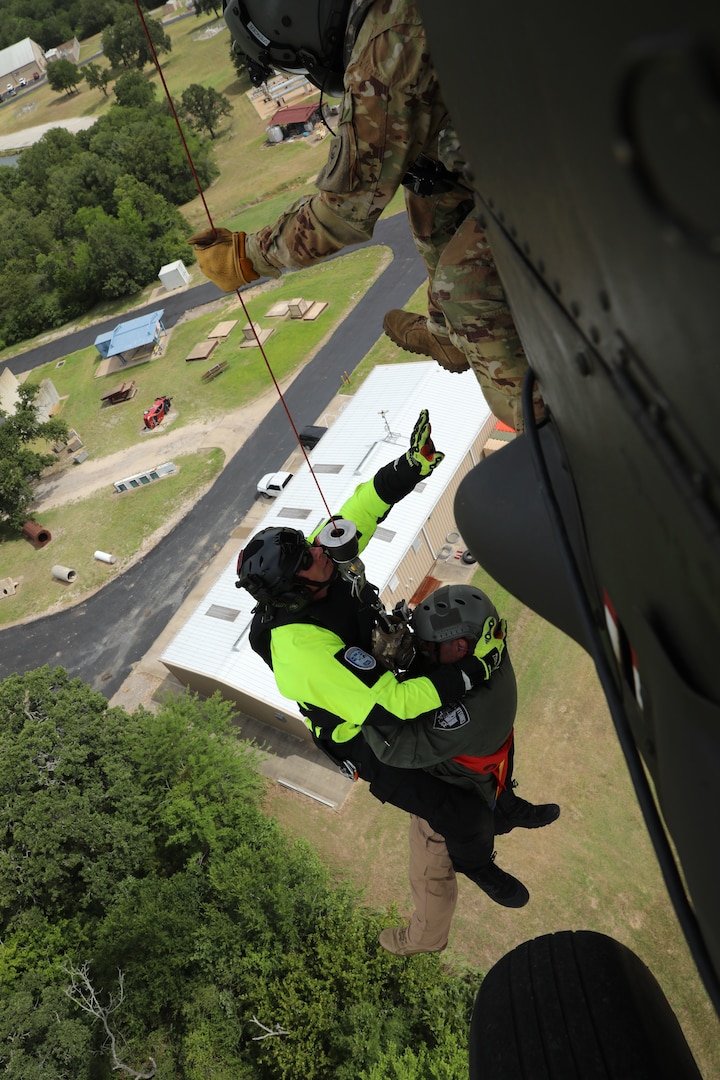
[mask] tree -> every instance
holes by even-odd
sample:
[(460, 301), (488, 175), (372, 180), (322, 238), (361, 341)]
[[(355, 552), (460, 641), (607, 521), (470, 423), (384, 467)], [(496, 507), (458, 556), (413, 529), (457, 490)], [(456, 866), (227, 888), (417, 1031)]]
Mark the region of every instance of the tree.
[(69, 95), (77, 91), (77, 87), (82, 78), (77, 65), (64, 58), (60, 58), (47, 65), (47, 78), (50, 88), (57, 93), (64, 91)]
[(232, 108), (227, 98), (210, 87), (205, 87), (199, 84), (191, 84), (182, 92), (181, 109), (183, 115), (188, 118), (192, 126), (198, 131), (207, 130), (213, 140), (220, 117), (232, 115)]
[[(141, 70), (153, 60), (152, 53), (144, 28), (135, 14), (131, 14), (104, 29), (101, 40), (104, 54), (114, 67), (135, 68)], [(145, 21), (150, 39), (157, 55), (170, 52), (172, 48), (172, 40), (163, 30), (161, 22), (147, 15)]]
[(252, 81), (249, 73), (247, 57), (242, 53), (237, 51), (231, 43), (230, 50), (230, 57), (241, 85), (242, 89), (248, 89), (252, 86)]
[(337, 884), (308, 845), (288, 838), (262, 808), (265, 781), (258, 772), (256, 752), (232, 735), (230, 706), (217, 696), (203, 702), (189, 695), (166, 699), (155, 716), (140, 708), (130, 715), (60, 669), (44, 668), (0, 682), (0, 925), (0, 1071), (11, 1080), (107, 1080), (119, 1070), (138, 1078), (148, 1075), (247, 1080), (299, 1077), (309, 1080), (453, 1079), (466, 1073), (468, 1024), (478, 978), (446, 974), (435, 955), (416, 957), (410, 969), (377, 947), (377, 935), (386, 919), (362, 905), (353, 890)]
[(215, 16), (219, 17), (222, 12), (222, 3), (217, 0), (194, 0), (194, 4), (196, 17), (214, 12)]
[(0, 518), (6, 518), (12, 529), (20, 530), (29, 516), (29, 508), (34, 498), (33, 483), (38, 480), (44, 468), (54, 460), (54, 456), (48, 453), (42, 454), (29, 445), (38, 441), (53, 441), (67, 438), (67, 426), (59, 418), (40, 422), (35, 401), (39, 388), (25, 382), (18, 387), (19, 399), (14, 414), (8, 414), (0, 410)]
[(92, 89), (100, 89), (107, 98), (107, 87), (113, 78), (111, 70), (107, 68), (101, 68), (97, 63), (88, 63), (83, 70), (84, 77), (88, 85)]
[(150, 82), (138, 71), (130, 70), (120, 75), (114, 87), (114, 93), (118, 104), (123, 107), (146, 109), (155, 101), (156, 87)]

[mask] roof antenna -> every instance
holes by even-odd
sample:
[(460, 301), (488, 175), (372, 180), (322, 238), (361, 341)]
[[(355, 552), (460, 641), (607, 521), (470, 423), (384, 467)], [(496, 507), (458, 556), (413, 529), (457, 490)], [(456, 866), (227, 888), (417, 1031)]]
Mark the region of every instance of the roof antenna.
[(404, 437), (399, 433), (392, 431), (387, 420), (387, 414), (388, 410), (380, 410), (378, 415), (382, 416), (386, 432), (384, 441), (405, 442)]

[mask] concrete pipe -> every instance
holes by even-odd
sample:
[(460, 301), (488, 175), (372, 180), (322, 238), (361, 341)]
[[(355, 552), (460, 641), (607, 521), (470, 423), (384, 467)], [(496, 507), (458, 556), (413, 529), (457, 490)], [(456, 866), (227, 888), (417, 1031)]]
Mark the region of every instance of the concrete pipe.
[(34, 521), (30, 520), (25, 522), (22, 528), (22, 535), (33, 543), (36, 548), (41, 548), (47, 545), (51, 541), (52, 537), (50, 531)]
[(98, 550), (94, 552), (94, 558), (99, 561), (110, 564), (115, 564), (118, 558), (112, 554), (111, 554)]
[(77, 576), (77, 572), (74, 570), (61, 565), (54, 565), (51, 571), (53, 577), (58, 580), (68, 582), (74, 582)]

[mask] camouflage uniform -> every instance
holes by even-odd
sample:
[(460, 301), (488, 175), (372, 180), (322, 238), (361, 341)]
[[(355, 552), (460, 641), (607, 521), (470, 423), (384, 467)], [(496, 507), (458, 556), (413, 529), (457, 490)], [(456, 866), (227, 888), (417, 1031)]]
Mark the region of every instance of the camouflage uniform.
[[(423, 153), (457, 171), (462, 165), (426, 43), (424, 30), (414, 0), (375, 0), (363, 22), (345, 72), (345, 89), (337, 135), (331, 142), (328, 161), (316, 180), (318, 192), (295, 201), (274, 224), (246, 236), (246, 254), (260, 276), (278, 276), (280, 269), (307, 267), (346, 247), (369, 240), (379, 217), (398, 189), (409, 166)], [(422, 198), (406, 192), (409, 221), (429, 276), (429, 325), (436, 333), (447, 335), (468, 357), (494, 414), (520, 431), (519, 389), (527, 362), (511, 318), (493, 260), (473, 206), (472, 190), (457, 182), (448, 193)]]

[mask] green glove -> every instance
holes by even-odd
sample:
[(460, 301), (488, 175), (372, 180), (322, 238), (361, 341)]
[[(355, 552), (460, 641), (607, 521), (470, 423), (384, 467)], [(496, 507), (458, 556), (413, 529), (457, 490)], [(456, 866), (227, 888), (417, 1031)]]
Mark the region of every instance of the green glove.
[(482, 633), (474, 651), (474, 657), (478, 659), (485, 668), (485, 680), (489, 679), (492, 674), (500, 665), (506, 645), (507, 623), (505, 619), (499, 619), (492, 615), (486, 619), (483, 626)]
[(414, 428), (410, 442), (410, 447), (405, 456), (409, 464), (420, 471), (421, 478), (427, 477), (442, 461), (445, 455), (437, 451), (431, 439), (431, 429), (428, 410), (424, 409), (420, 414)]

